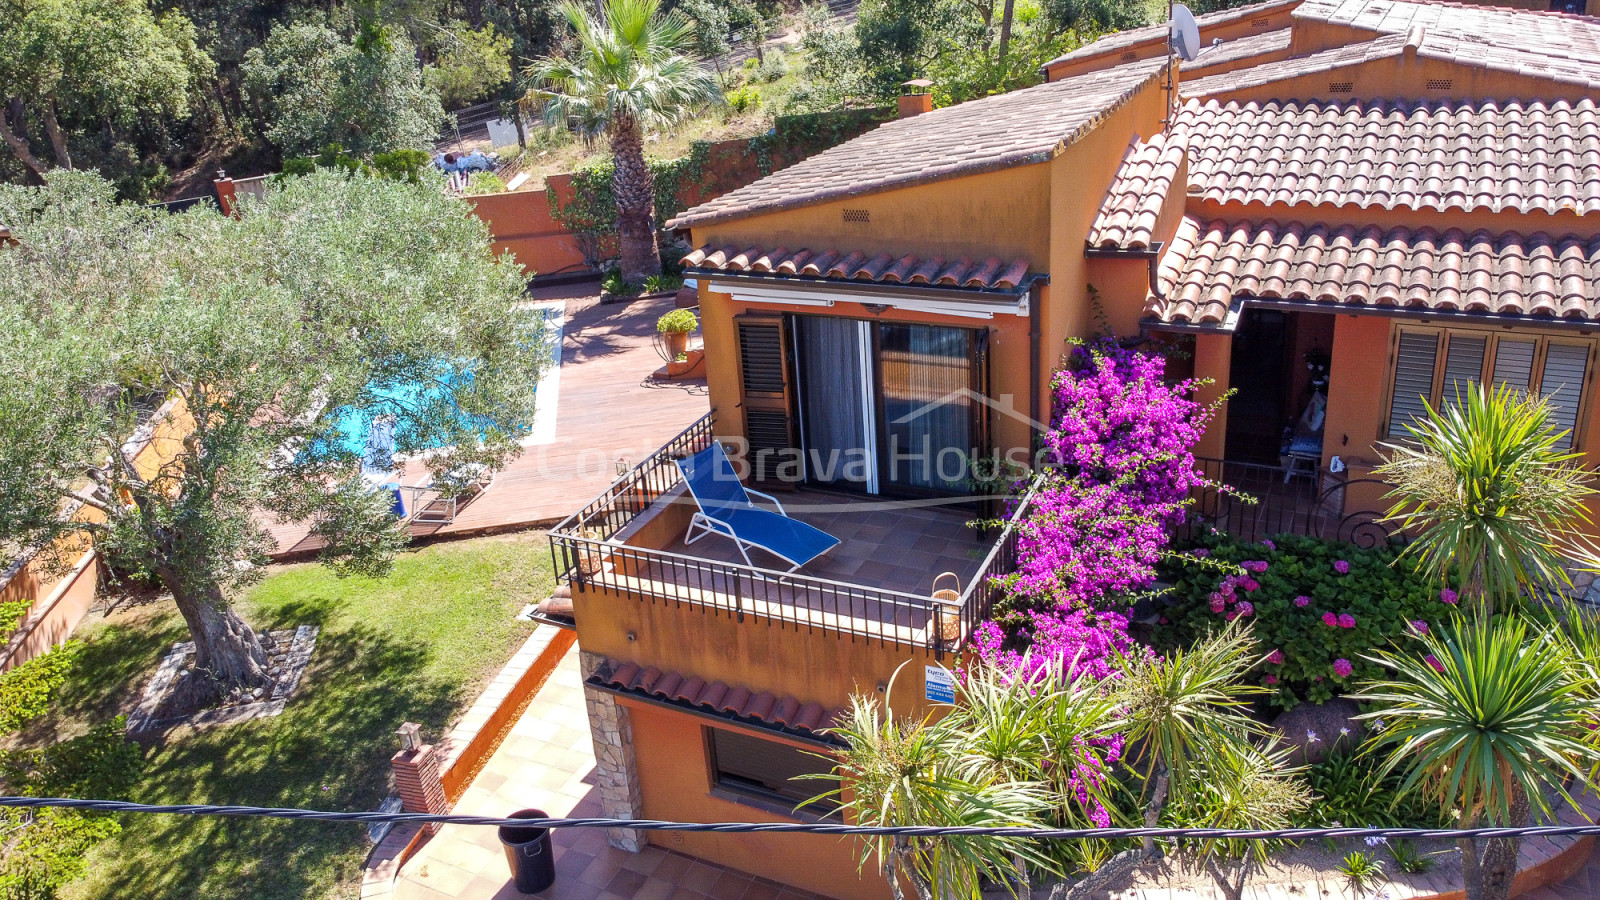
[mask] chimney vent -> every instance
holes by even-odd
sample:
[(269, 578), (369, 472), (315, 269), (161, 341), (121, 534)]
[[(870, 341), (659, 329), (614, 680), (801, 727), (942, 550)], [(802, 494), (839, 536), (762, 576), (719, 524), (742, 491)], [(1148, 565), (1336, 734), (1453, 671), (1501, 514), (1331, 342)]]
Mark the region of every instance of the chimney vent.
[(914, 79), (901, 84), (903, 91), (897, 98), (898, 117), (902, 119), (932, 111), (933, 103), (930, 89), (933, 83), (926, 79)]

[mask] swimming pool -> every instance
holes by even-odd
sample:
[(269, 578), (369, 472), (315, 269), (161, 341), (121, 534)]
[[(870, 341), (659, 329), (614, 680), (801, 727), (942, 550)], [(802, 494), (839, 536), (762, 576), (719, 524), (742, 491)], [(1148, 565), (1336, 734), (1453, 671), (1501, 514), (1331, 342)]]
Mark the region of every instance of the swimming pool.
[[(385, 465), (382, 458), (393, 453), (396, 445), (418, 446), (422, 449), (438, 449), (439, 443), (413, 440), (403, 410), (423, 408), (446, 399), (449, 386), (430, 382), (415, 382), (381, 386), (373, 385), (368, 388), (377, 401), (365, 407), (347, 406), (336, 409), (331, 413), (337, 433), (336, 446), (363, 459), (363, 469), (376, 473), (392, 469), (392, 463)], [(524, 444), (535, 442), (541, 431), (553, 429), (553, 408), (556, 402), (555, 388), (559, 371), (562, 309), (559, 305), (542, 304), (524, 308), (530, 320), (523, 325), (531, 334), (551, 343), (556, 350), (549, 366), (535, 389), (538, 400), (535, 421), (524, 425), (515, 436)], [(455, 408), (456, 421), (464, 431), (485, 435), (493, 419), (473, 416)]]

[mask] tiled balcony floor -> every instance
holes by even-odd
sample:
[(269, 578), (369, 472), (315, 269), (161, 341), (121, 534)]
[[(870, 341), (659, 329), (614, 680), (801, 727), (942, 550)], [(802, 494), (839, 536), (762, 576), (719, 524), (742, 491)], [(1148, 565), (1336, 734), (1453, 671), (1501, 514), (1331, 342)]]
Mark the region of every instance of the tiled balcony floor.
[[(796, 574), (928, 597), (935, 577), (948, 570), (957, 574), (964, 589), (992, 544), (968, 524), (976, 513), (948, 506), (911, 506), (906, 502), (802, 490), (792, 494), (775, 494), (788, 514), (839, 539), (841, 543), (824, 556), (800, 569)], [(665, 550), (698, 558), (743, 564), (739, 551), (730, 539), (710, 534), (687, 546), (681, 538)], [(757, 549), (749, 552), (752, 563), (762, 568), (787, 569), (789, 563)]]

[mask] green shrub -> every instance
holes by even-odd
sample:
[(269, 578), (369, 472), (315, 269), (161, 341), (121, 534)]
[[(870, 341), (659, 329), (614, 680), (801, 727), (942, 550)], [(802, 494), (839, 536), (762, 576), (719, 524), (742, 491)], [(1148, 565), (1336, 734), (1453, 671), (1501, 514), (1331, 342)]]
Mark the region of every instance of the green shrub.
[(1325, 759), (1308, 767), (1306, 773), (1307, 785), (1318, 798), (1301, 816), (1296, 824), (1303, 827), (1413, 827), (1434, 828), (1448, 824), (1448, 816), (1444, 811), (1415, 795), (1397, 800), (1402, 779), (1398, 773), (1382, 774), (1380, 768), (1382, 761), (1379, 757), (1354, 750), (1333, 752)]
[(727, 104), (734, 112), (743, 113), (759, 107), (762, 99), (761, 92), (758, 88), (752, 85), (747, 85), (728, 92), (725, 96)]
[(677, 290), (683, 285), (683, 279), (676, 275), (668, 273), (646, 277), (643, 288), (646, 293), (658, 293)]
[(696, 329), (699, 324), (697, 319), (693, 312), (687, 309), (674, 309), (662, 315), (657, 321), (657, 330), (661, 333), (689, 333)]
[(1382, 862), (1370, 854), (1363, 852), (1352, 852), (1342, 859), (1339, 870), (1357, 893), (1364, 893), (1366, 887), (1375, 883), (1383, 877), (1384, 869)]
[(1403, 872), (1410, 874), (1424, 874), (1434, 868), (1437, 863), (1434, 859), (1419, 852), (1411, 842), (1401, 839), (1388, 842), (1388, 849), (1398, 868)]
[(491, 172), (478, 172), (470, 175), (465, 191), (466, 195), (473, 195), (503, 193), (507, 191), (507, 186), (497, 175)]
[(779, 51), (768, 51), (764, 61), (759, 65), (758, 76), (761, 81), (771, 83), (779, 80), (789, 73), (789, 67), (786, 55)]
[(635, 295), (639, 293), (639, 286), (625, 280), (619, 271), (613, 269), (603, 277), (601, 284), (602, 290), (609, 295), (622, 297)]
[[(1304, 700), (1321, 703), (1359, 681), (1383, 675), (1383, 669), (1363, 657), (1406, 633), (1414, 621), (1436, 626), (1453, 608), (1442, 600), (1438, 586), (1403, 563), (1395, 564), (1398, 551), (1393, 546), (1369, 549), (1307, 537), (1281, 536), (1264, 543), (1248, 543), (1216, 533), (1196, 542), (1192, 549), (1210, 558), (1203, 561), (1172, 558), (1162, 566), (1162, 578), (1173, 586), (1152, 640), (1158, 651), (1185, 645), (1221, 626), (1229, 616), (1241, 615), (1242, 605), (1264, 652), (1277, 654), (1258, 669), (1263, 683), (1276, 689), (1272, 704), (1287, 709)], [(1215, 611), (1220, 577), (1215, 563), (1265, 565), (1265, 571), (1247, 573), (1249, 579), (1223, 595), (1225, 602)]]

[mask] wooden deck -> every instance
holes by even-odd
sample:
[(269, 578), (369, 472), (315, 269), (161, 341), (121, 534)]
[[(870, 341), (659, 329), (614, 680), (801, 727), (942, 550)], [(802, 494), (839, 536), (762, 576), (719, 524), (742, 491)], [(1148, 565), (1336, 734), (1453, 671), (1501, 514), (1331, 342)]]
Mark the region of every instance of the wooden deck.
[[(539, 289), (532, 294), (533, 300), (564, 300), (566, 312), (554, 441), (529, 447), (496, 477), (493, 487), (461, 509), (450, 524), (412, 525), (413, 536), (454, 535), (551, 524), (570, 514), (616, 479), (620, 459), (630, 468), (709, 410), (705, 380), (657, 381), (652, 374), (663, 364), (653, 345), (656, 318), (674, 305), (671, 297), (619, 305), (599, 305), (597, 285), (580, 284)], [(279, 556), (296, 555), (316, 550), (321, 544), (300, 525), (271, 524)], [(424, 478), (423, 466), (414, 462), (407, 467), (403, 483), (416, 484)]]

